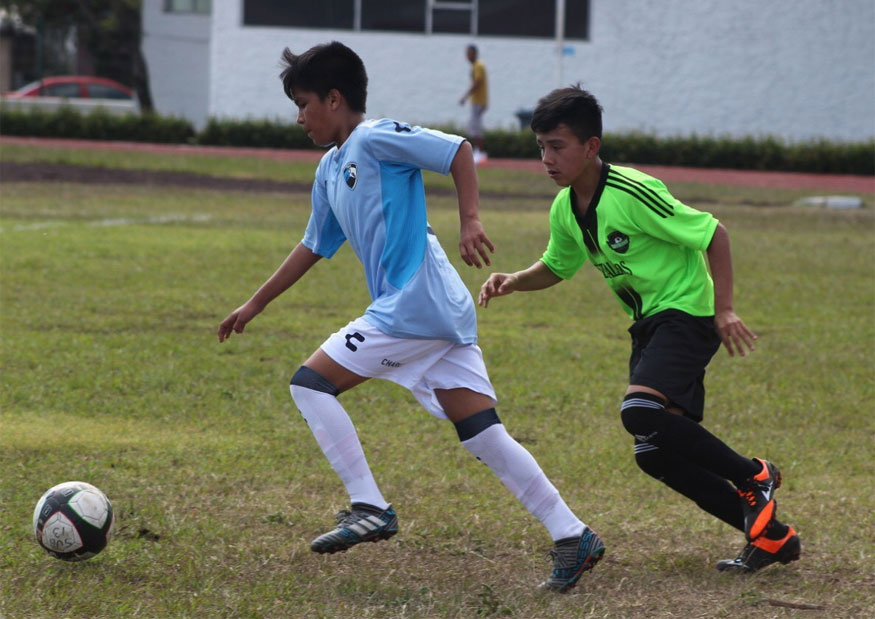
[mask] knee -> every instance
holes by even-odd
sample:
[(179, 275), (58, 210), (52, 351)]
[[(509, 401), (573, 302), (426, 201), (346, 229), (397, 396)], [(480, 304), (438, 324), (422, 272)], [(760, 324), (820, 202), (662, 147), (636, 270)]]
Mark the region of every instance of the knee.
[(665, 409), (662, 399), (654, 394), (642, 392), (635, 392), (625, 396), (621, 409), (621, 419), (625, 429), (631, 434), (637, 436), (646, 436), (653, 432), (654, 413)]
[(666, 474), (666, 467), (664, 458), (657, 447), (649, 443), (635, 440), (635, 457), (636, 463), (641, 470), (650, 476), (658, 480), (663, 481)]
[(332, 396), (337, 396), (339, 391), (335, 385), (330, 381), (317, 372), (305, 366), (301, 366), (293, 376), (290, 381), (290, 390), (294, 398), (295, 387), (305, 388), (310, 390), (328, 394)]
[(454, 423), (459, 439), (463, 443), (475, 437), (491, 426), (501, 424), (501, 422), (494, 408), (489, 408), (474, 414), (461, 421)]

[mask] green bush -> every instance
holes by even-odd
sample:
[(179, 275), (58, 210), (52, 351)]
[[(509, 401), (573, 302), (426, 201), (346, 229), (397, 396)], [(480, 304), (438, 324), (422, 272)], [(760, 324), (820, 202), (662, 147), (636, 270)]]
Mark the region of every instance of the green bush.
[(317, 148), (299, 125), (280, 121), (262, 120), (219, 120), (211, 118), (203, 130), (198, 135), (196, 143), (206, 145), (260, 147), (292, 149), (310, 149)]
[(174, 117), (164, 117), (154, 113), (114, 115), (101, 108), (85, 113), (68, 106), (63, 106), (54, 111), (47, 111), (34, 108), (27, 110), (12, 109), (0, 104), (0, 134), (5, 135), (102, 140), (138, 141), (164, 143), (185, 143), (193, 140), (195, 132), (189, 121)]
[(740, 138), (728, 137), (703, 137), (699, 136), (658, 138), (651, 135), (635, 133), (605, 135), (601, 150), (602, 157), (609, 161), (643, 164), (653, 164), (708, 168), (717, 168), (875, 175), (875, 140), (852, 143), (817, 140), (809, 142), (788, 143), (772, 136), (757, 138), (748, 136)]
[[(875, 140), (856, 142), (832, 142), (824, 139), (801, 142), (788, 142), (772, 136), (754, 137), (706, 136), (662, 137), (636, 132), (605, 135), (600, 153), (605, 160), (618, 163), (667, 165), (694, 167), (875, 175)], [(279, 120), (231, 120), (209, 119), (202, 131), (196, 133), (188, 120), (151, 114), (116, 116), (100, 109), (84, 115), (71, 107), (63, 107), (54, 112), (13, 110), (0, 106), (0, 133), (7, 135), (134, 141), (291, 149), (310, 149), (317, 148), (296, 123)], [(534, 159), (538, 157), (538, 151), (532, 131), (526, 130), (491, 130), (486, 132), (486, 143), (491, 157)], [(451, 133), (465, 134), (455, 126), (436, 127)]]

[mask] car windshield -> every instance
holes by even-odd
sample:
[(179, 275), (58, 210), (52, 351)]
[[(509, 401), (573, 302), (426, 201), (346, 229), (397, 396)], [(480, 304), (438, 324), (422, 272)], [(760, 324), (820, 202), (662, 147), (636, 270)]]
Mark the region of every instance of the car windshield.
[(45, 96), (64, 97), (80, 97), (81, 95), (80, 85), (76, 82), (59, 83), (43, 86), (42, 92), (41, 94)]
[(27, 92), (31, 90), (38, 89), (42, 81), (38, 80), (29, 83), (16, 90), (15, 92)]

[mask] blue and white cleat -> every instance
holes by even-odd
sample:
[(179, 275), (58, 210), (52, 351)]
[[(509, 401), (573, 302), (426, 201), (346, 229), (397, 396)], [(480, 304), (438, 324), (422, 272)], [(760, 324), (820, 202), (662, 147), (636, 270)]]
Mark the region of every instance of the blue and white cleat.
[(357, 544), (364, 542), (377, 542), (391, 537), (397, 533), (398, 529), (397, 515), (391, 505), (384, 510), (365, 503), (353, 503), (350, 510), (343, 510), (336, 515), (338, 525), (335, 529), (318, 537), (312, 541), (310, 547), (312, 551), (319, 553), (329, 553), (342, 552)]
[(555, 542), (554, 548), (550, 553), (553, 559), (553, 570), (550, 578), (541, 584), (540, 588), (565, 593), (575, 586), (583, 573), (593, 568), (605, 553), (605, 547), (598, 535), (586, 526), (581, 536), (562, 539)]

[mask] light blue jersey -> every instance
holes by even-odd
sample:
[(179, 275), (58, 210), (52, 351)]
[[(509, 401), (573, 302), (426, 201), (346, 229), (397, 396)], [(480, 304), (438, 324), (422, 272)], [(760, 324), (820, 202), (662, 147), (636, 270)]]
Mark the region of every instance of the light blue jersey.
[(316, 254), (328, 258), (347, 240), (363, 265), (372, 302), (364, 317), (383, 333), (400, 338), (442, 339), (462, 344), (476, 343), (476, 316), (472, 298), (438, 242), (428, 223), (421, 168), (447, 175), (462, 138), (389, 120), (367, 120), (359, 124), (340, 148), (334, 147), (323, 156), (317, 169), (312, 192), (312, 212), (302, 243)]

